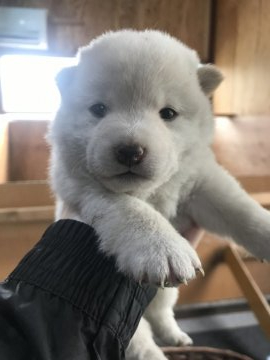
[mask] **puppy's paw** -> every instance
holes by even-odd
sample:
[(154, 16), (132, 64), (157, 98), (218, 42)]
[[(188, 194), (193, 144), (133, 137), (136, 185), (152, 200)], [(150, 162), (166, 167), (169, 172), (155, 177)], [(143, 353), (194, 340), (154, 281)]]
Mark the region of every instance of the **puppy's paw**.
[(176, 345), (181, 346), (189, 346), (193, 344), (193, 341), (186, 333), (182, 332), (181, 333), (179, 336), (179, 337), (178, 341)]
[(193, 344), (193, 340), (184, 332), (179, 328), (173, 330), (173, 328), (170, 329), (170, 330), (163, 333), (161, 337), (161, 339), (165, 346), (188, 346)]
[(142, 234), (143, 238), (139, 241), (130, 242), (130, 245), (119, 251), (117, 259), (120, 270), (132, 275), (135, 280), (141, 283), (148, 283), (163, 287), (176, 286), (181, 283), (185, 283), (196, 277), (196, 271), (201, 269), (201, 263), (195, 251), (184, 238), (183, 239), (177, 232), (169, 234)]

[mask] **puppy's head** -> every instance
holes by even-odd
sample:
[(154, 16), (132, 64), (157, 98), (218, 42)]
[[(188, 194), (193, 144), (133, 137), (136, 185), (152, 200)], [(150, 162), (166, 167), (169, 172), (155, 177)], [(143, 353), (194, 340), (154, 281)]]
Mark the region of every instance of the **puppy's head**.
[(108, 33), (98, 38), (80, 50), (78, 67), (63, 70), (58, 77), (58, 84), (62, 97), (62, 103), (52, 130), (52, 138), (61, 143), (62, 149), (65, 153), (66, 165), (77, 163), (84, 173), (94, 177), (105, 187), (115, 192), (135, 192), (139, 190), (152, 190), (169, 180), (171, 176), (181, 168), (181, 159), (195, 147), (208, 145), (212, 137), (212, 119), (208, 97), (218, 85), (222, 77), (216, 68), (209, 65), (201, 67), (196, 53), (169, 35), (156, 31), (147, 31), (141, 32), (125, 30), (113, 33)]

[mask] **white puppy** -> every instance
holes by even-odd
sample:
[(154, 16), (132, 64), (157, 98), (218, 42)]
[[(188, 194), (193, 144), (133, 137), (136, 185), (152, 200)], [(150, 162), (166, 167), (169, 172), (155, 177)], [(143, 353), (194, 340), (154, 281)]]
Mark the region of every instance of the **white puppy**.
[[(52, 148), (51, 171), (52, 187), (58, 198), (58, 218), (67, 217), (78, 219), (93, 226), (100, 237), (100, 248), (109, 255), (114, 255), (121, 270), (138, 280), (153, 283), (161, 287), (176, 285), (194, 278), (201, 265), (198, 256), (186, 239), (181, 235), (195, 223), (212, 232), (231, 237), (260, 259), (270, 259), (270, 215), (246, 194), (229, 174), (217, 164), (210, 147), (212, 141), (214, 124), (208, 97), (222, 80), (222, 76), (213, 65), (200, 66), (197, 53), (168, 35), (157, 31), (146, 31), (140, 32), (128, 30), (104, 34), (79, 51), (79, 66), (63, 70), (57, 78), (63, 102), (51, 127), (49, 137)], [(154, 333), (168, 345), (191, 344), (191, 339), (179, 329), (174, 319), (172, 308), (177, 298), (177, 289), (168, 288), (159, 292), (147, 310), (127, 351), (127, 358), (136, 359), (161, 360), (165, 358), (152, 339), (149, 321)]]

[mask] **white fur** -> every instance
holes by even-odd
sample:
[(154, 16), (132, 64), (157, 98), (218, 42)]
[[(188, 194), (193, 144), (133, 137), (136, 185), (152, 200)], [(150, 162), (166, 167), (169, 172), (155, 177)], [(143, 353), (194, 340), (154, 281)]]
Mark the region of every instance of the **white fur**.
[[(156, 31), (139, 32), (127, 30), (113, 33), (107, 33), (79, 51), (79, 65), (74, 69), (65, 71), (59, 79), (62, 96), (62, 104), (52, 125), (49, 137), (52, 148), (51, 173), (51, 184), (58, 198), (58, 218), (69, 217), (81, 220), (93, 226), (100, 236), (100, 248), (107, 253), (116, 257), (119, 268), (139, 281), (144, 280), (160, 286), (167, 282), (171, 285), (194, 278), (196, 269), (202, 267), (199, 258), (186, 239), (180, 235), (195, 223), (218, 234), (231, 237), (259, 258), (270, 259), (270, 215), (244, 192), (233, 178), (217, 164), (210, 147), (212, 141), (214, 124), (207, 94), (212, 92), (219, 82), (219, 73), (210, 67), (198, 71), (199, 61), (197, 54), (169, 35)], [(172, 309), (177, 297), (177, 289), (159, 290), (140, 324), (127, 352), (128, 358), (159, 360), (166, 358), (152, 341), (151, 331), (146, 319), (151, 323), (154, 333), (168, 345), (189, 344), (192, 340), (179, 329), (174, 319)], [(113, 149), (120, 144), (139, 144), (147, 150), (144, 161), (132, 167), (133, 176), (122, 175), (128, 170), (126, 166), (117, 162)], [(104, 118), (98, 119), (89, 112), (89, 106), (101, 102), (107, 105), (109, 111)], [(180, 114), (173, 121), (167, 122), (159, 116), (159, 110), (165, 107), (172, 107)]]

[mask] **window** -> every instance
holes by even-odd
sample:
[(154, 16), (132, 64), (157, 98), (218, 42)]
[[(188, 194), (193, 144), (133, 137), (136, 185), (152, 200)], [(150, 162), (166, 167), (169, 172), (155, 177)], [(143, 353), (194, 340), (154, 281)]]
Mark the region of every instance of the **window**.
[(5, 113), (54, 113), (59, 106), (60, 100), (60, 95), (55, 83), (55, 76), (62, 68), (74, 65), (78, 62), (76, 58), (67, 58), (43, 56), (17, 55), (5, 55), (0, 58), (0, 71), (2, 98), (2, 106)]

